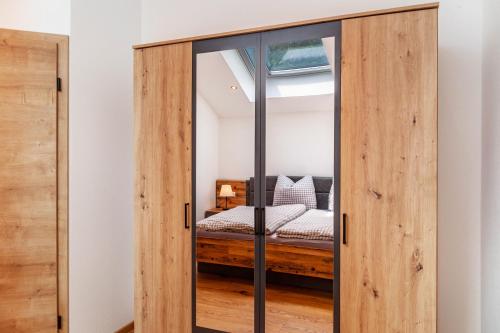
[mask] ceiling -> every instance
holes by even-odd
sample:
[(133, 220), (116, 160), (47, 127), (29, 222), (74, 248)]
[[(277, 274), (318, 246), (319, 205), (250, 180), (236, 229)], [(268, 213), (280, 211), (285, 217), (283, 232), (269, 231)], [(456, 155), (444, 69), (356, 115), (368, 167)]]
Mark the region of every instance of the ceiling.
[[(197, 55), (197, 93), (201, 94), (219, 117), (237, 117), (250, 116), (254, 114), (253, 96), (249, 96), (248, 91), (254, 90), (252, 85), (249, 90), (245, 85), (244, 75), (251, 77), (248, 73), (244, 74), (227, 61), (227, 54), (223, 56), (222, 52), (205, 53)], [(334, 96), (333, 91), (333, 77), (331, 73), (325, 73), (315, 76), (309, 76), (268, 79), (267, 83), (268, 97), (266, 107), (267, 112), (296, 112), (319, 111), (333, 111)], [(238, 89), (231, 89), (231, 85)], [(250, 84), (254, 85), (252, 80)]]

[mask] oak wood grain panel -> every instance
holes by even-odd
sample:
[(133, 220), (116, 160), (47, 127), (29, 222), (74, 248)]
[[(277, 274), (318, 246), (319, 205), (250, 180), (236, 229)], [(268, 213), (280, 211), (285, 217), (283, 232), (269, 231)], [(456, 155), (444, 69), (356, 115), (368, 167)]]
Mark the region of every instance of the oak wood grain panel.
[[(289, 245), (268, 243), (266, 246), (266, 269), (270, 271), (327, 279), (333, 279), (333, 251), (326, 249), (316, 249)], [(213, 238), (197, 237), (197, 261), (200, 262), (247, 268), (254, 268), (254, 240), (219, 239)]]
[(191, 231), (184, 228), (184, 203), (191, 203), (191, 156), (192, 152), (191, 131), (192, 47), (191, 42), (154, 48), (135, 51), (135, 159), (136, 163), (135, 190), (135, 239), (136, 245), (135, 268), (135, 330), (140, 333), (160, 332), (173, 333), (191, 331)]
[(0, 255), (0, 332), (57, 332), (58, 297), (57, 287), (57, 210), (58, 206), (57, 199), (57, 103), (58, 99), (56, 83), (58, 60), (57, 43), (42, 38), (26, 39), (21, 36), (36, 36), (30, 33), (24, 35), (20, 32), (0, 30), (0, 142)]
[(246, 180), (230, 180), (220, 179), (216, 181), (216, 189), (215, 187), (216, 195), (216, 207), (220, 207), (224, 208), (226, 204), (226, 199), (219, 196), (221, 185), (226, 184), (232, 186), (232, 190), (235, 192), (235, 197), (229, 197), (227, 201), (227, 208), (233, 208), (237, 206), (242, 206), (246, 205)]
[(57, 103), (58, 113), (57, 135), (58, 173), (57, 197), (58, 203), (58, 263), (58, 313), (62, 318), (61, 326), (59, 333), (69, 333), (69, 256), (68, 252), (69, 240), (68, 234), (69, 230), (69, 217), (68, 210), (69, 198), (68, 194), (69, 188), (69, 135), (68, 131), (69, 125), (69, 39), (65, 35), (57, 39), (58, 51), (58, 76), (61, 80), (61, 91), (58, 92), (58, 99)]
[(346, 20), (342, 24), (342, 109), (341, 212), (347, 214), (347, 245), (341, 245), (341, 332), (400, 332), (427, 333), (436, 331), (436, 301), (437, 157), (437, 9), (426, 10)]
[(57, 94), (57, 199), (58, 257), (58, 314), (62, 316), (62, 326), (59, 330), (60, 333), (67, 333), (69, 330), (69, 310), (68, 305), (69, 301), (68, 272), (68, 120), (69, 108), (68, 104), (69, 86), (69, 36), (5, 29), (0, 29), (1, 40), (5, 43), (14, 46), (20, 43), (35, 45), (41, 41), (43, 45), (47, 42), (57, 44), (57, 76), (62, 80), (61, 90)]
[(374, 10), (355, 13), (350, 13), (334, 16), (306, 20), (294, 22), (270, 25), (227, 32), (217, 33), (205, 35), (195, 36), (143, 44), (133, 46), (134, 49), (138, 49), (165, 45), (179, 43), (210, 39), (224, 37), (253, 33), (287, 28), (306, 25), (336, 21), (352, 18), (372, 16), (393, 13), (419, 10), (437, 8), (439, 7), (439, 2), (435, 2), (431, 3), (421, 4), (398, 7), (388, 9)]

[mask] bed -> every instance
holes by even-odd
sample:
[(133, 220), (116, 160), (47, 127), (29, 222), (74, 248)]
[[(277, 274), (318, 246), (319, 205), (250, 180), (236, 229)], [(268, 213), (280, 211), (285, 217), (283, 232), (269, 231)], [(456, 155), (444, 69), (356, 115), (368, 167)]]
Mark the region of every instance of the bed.
[[(332, 182), (332, 178), (326, 177), (313, 177), (317, 204), (317, 209), (310, 209), (306, 211), (301, 205), (289, 205), (272, 207), (277, 176), (267, 176), (266, 181), (266, 259), (266, 270), (270, 272), (276, 272), (323, 279), (333, 279), (333, 213), (328, 210), (328, 197)], [(197, 222), (197, 263), (221, 265), (233, 267), (253, 268), (254, 262), (253, 207), (254, 179), (250, 178), (246, 183), (246, 206), (237, 207)], [(290, 177), (294, 182), (303, 177)]]

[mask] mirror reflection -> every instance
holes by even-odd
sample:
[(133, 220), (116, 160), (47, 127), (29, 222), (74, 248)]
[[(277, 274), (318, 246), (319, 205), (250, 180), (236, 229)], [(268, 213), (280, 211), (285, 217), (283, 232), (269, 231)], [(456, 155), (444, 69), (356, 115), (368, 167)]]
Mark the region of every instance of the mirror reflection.
[(254, 324), (254, 222), (253, 191), (250, 190), (249, 181), (254, 176), (255, 134), (255, 81), (242, 59), (240, 50), (226, 50), (217, 52), (197, 54), (196, 139), (196, 278), (196, 326), (227, 332), (253, 332)]
[[(267, 234), (266, 242), (266, 332), (333, 332), (333, 232), (334, 228), (333, 205), (334, 137), (334, 37), (319, 39), (302, 40), (270, 45), (266, 49), (266, 204), (269, 208), (266, 217)], [(282, 219), (275, 218), (275, 211), (286, 217)]]
[[(266, 150), (265, 190), (266, 202), (265, 220), (266, 296), (266, 332), (333, 332), (333, 247), (334, 93), (334, 37), (287, 42), (266, 47), (266, 140), (261, 148)], [(254, 249), (255, 231), (254, 210), (255, 172), (255, 85), (256, 53), (253, 47), (197, 54), (196, 127), (196, 316), (197, 326), (228, 332), (254, 332)]]

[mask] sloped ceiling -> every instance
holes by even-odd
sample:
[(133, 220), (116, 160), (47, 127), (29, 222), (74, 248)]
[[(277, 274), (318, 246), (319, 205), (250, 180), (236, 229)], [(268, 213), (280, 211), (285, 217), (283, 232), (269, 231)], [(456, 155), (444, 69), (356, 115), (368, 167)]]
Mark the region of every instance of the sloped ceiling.
[[(211, 52), (197, 55), (197, 92), (201, 94), (220, 117), (233, 117), (250, 116), (254, 114), (254, 103), (250, 101), (246, 94), (241, 88), (235, 75), (226, 62), (220, 52)], [(333, 112), (334, 94), (328, 94), (304, 96), (278, 97), (268, 98), (266, 108), (268, 112), (295, 112), (318, 111), (329, 111)], [(329, 74), (331, 83), (333, 88), (333, 77)], [(231, 89), (231, 86), (239, 87), (235, 90)], [(270, 85), (270, 89), (278, 89)]]

